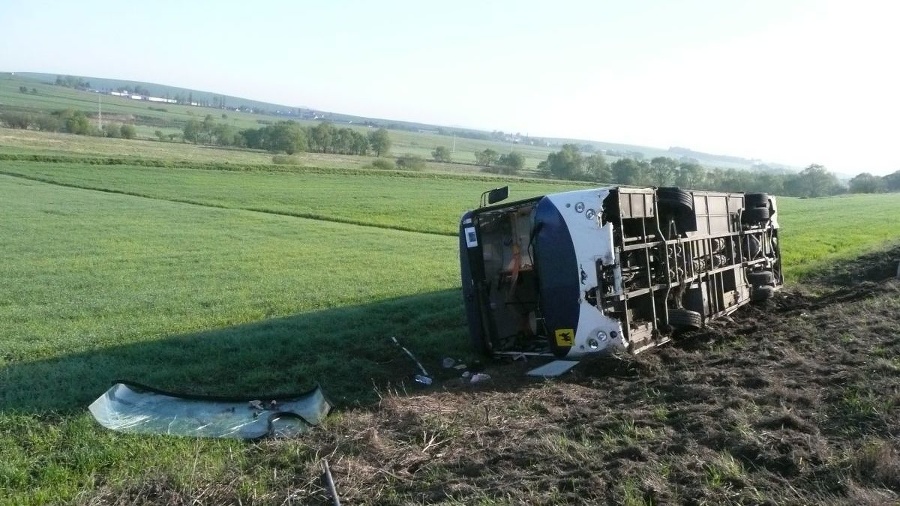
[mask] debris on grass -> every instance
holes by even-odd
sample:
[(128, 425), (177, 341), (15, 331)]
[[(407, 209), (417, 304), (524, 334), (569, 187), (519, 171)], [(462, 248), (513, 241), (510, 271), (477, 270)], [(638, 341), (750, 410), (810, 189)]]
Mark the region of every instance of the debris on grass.
[(407, 348), (400, 344), (396, 337), (392, 336), (391, 338), (392, 342), (404, 352), (415, 364), (418, 367), (419, 373), (413, 375), (414, 381), (420, 384), (428, 386), (432, 384), (433, 380), (426, 370), (419, 361)]
[(322, 422), (332, 408), (319, 385), (308, 392), (266, 400), (200, 396), (191, 396), (167, 392), (129, 382), (118, 382), (89, 406), (90, 412), (101, 425), (112, 430), (129, 433), (157, 434), (214, 438), (256, 439), (271, 436), (283, 437), (299, 435)]

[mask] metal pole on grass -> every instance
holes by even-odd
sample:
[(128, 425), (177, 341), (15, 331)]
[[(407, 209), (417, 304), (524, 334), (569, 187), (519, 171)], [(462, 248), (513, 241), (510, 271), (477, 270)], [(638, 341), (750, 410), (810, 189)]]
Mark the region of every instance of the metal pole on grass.
[(322, 479), (329, 494), (332, 500), (333, 506), (340, 506), (340, 502), (329, 466), (327, 460), (323, 460), (323, 468)]

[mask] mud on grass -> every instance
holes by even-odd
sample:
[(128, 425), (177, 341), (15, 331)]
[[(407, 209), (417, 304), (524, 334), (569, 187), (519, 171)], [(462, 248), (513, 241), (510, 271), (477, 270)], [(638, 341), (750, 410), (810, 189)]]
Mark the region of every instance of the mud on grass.
[[(330, 504), (318, 479), (320, 458), (328, 458), (342, 500), (349, 504), (522, 504), (673, 504), (880, 504), (900, 502), (900, 281), (893, 279), (893, 273), (873, 275), (855, 284), (837, 284), (833, 275), (817, 278), (815, 294), (807, 287), (788, 287), (767, 303), (743, 309), (728, 320), (680, 337), (672, 344), (635, 357), (607, 357), (584, 362), (566, 377), (550, 381), (525, 379), (523, 372), (535, 364), (495, 363), (486, 368), (493, 380), (474, 386), (449, 378), (426, 390), (383, 391), (377, 406), (343, 411), (300, 441), (265, 441), (258, 465), (278, 469), (286, 479), (267, 501)], [(133, 490), (104, 490), (90, 502), (142, 502)], [(190, 496), (155, 483), (152, 496), (171, 502), (191, 502)], [(269, 456), (301, 448), (304, 456), (293, 462), (279, 462)], [(843, 272), (889, 272), (865, 267), (874, 261), (869, 257), (860, 265), (845, 264)], [(879, 254), (886, 264), (900, 257), (900, 248)], [(221, 484), (214, 497), (227, 499), (227, 484)]]

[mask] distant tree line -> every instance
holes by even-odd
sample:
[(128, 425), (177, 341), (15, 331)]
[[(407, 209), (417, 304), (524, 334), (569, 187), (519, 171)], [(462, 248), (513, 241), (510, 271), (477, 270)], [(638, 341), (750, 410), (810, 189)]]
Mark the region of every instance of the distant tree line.
[(519, 173), (525, 166), (525, 159), (523, 155), (517, 152), (513, 151), (507, 154), (501, 154), (489, 148), (482, 151), (475, 152), (476, 163), (482, 166), (484, 171), (497, 174), (514, 175)]
[[(714, 168), (709, 169), (694, 161), (681, 161), (673, 158), (660, 156), (647, 161), (641, 158), (625, 157), (608, 164), (602, 154), (596, 153), (585, 156), (576, 144), (564, 144), (561, 150), (550, 154), (545, 161), (539, 162), (537, 169), (542, 176), (559, 179), (582, 180), (637, 186), (673, 186), (720, 191), (764, 192), (780, 195), (802, 197), (818, 197), (847, 193), (872, 193), (900, 191), (900, 170), (882, 177), (863, 172), (851, 179), (848, 186), (843, 185), (834, 174), (821, 165), (812, 164), (798, 173)], [(482, 153), (481, 158), (476, 152), (476, 160), (480, 165), (489, 166), (489, 158)]]
[(849, 181), (849, 193), (871, 193), (894, 192), (900, 191), (900, 170), (884, 176), (878, 176), (865, 172), (857, 175)]
[(128, 86), (121, 86), (116, 89), (116, 91), (123, 93), (139, 95), (148, 96), (152, 93), (146, 88), (139, 85), (135, 85), (134, 87)]
[(207, 115), (203, 121), (193, 118), (186, 123), (183, 129), (183, 138), (185, 142), (223, 146), (231, 146), (265, 150), (274, 153), (285, 153), (289, 155), (299, 152), (311, 152), (353, 155), (366, 155), (372, 153), (379, 157), (389, 153), (391, 142), (388, 131), (382, 128), (365, 134), (350, 128), (338, 128), (328, 122), (322, 122), (312, 127), (305, 127), (292, 120), (275, 122), (257, 129), (238, 130), (226, 123), (217, 122), (212, 115)]
[(77, 111), (70, 109), (52, 111), (50, 114), (32, 114), (8, 111), (0, 114), (0, 122), (9, 128), (24, 129), (35, 129), (40, 131), (69, 133), (79, 135), (100, 136), (131, 139), (136, 138), (136, 130), (133, 125), (110, 122), (103, 125), (102, 129), (95, 125), (83, 111)]
[(57, 76), (54, 84), (60, 86), (82, 90), (87, 90), (91, 88), (91, 85), (89, 81), (85, 81), (83, 78), (71, 76)]

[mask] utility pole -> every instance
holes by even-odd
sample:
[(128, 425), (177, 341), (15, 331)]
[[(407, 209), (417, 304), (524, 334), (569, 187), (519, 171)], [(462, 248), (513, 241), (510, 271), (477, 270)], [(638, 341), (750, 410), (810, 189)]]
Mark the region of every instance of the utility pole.
[(99, 124), (98, 128), (102, 131), (102, 93), (98, 92), (98, 124)]
[(451, 155), (455, 154), (455, 130), (452, 135), (452, 142)]

